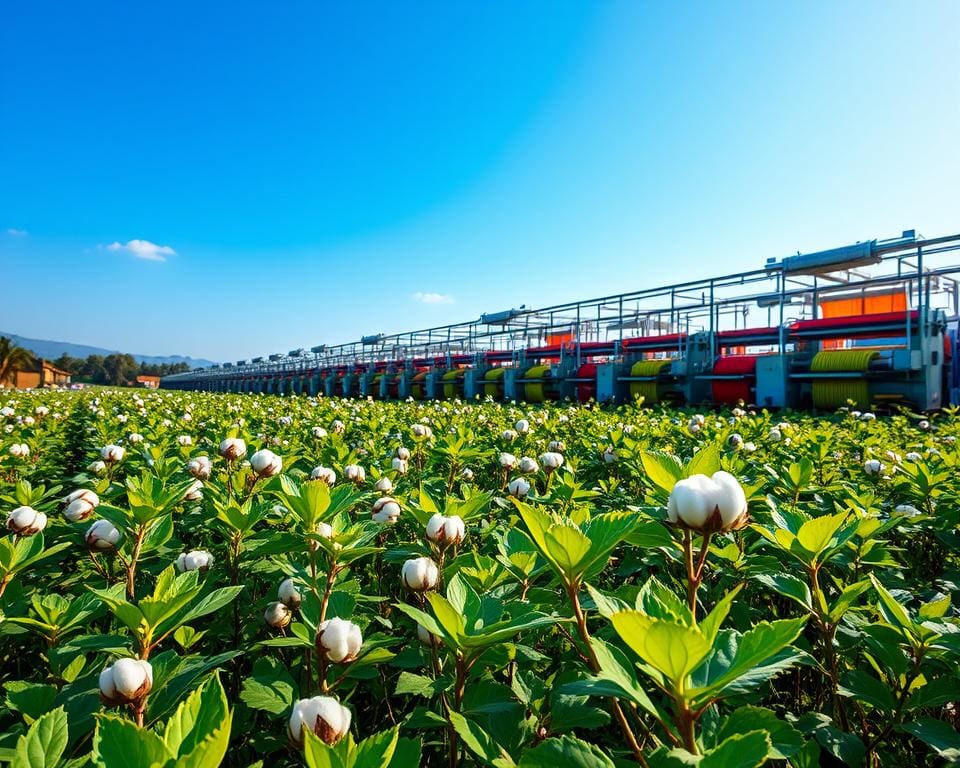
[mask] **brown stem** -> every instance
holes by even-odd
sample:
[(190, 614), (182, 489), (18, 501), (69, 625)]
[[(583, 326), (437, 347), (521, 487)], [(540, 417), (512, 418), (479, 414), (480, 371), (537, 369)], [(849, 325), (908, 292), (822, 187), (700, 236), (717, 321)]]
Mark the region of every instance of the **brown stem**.
[(0, 581), (0, 597), (1, 599), (8, 585), (12, 580), (14, 574), (7, 572)]
[[(599, 661), (592, 646), (587, 626), (586, 616), (579, 601), (579, 585), (569, 585), (567, 590), (573, 609), (578, 631), (585, 647), (589, 667), (594, 674), (599, 673), (600, 669)], [(625, 739), (637, 762), (643, 766), (647, 765), (640, 746), (618, 699), (611, 698), (611, 708)]]

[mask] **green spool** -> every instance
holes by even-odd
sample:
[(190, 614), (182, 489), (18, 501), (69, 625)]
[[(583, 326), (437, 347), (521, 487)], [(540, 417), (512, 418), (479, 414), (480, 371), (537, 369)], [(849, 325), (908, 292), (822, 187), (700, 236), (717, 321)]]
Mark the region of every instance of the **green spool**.
[[(659, 381), (629, 381), (629, 388), (631, 399), (635, 400), (642, 397), (644, 403), (652, 403), (659, 402), (662, 398)], [(662, 370), (672, 364), (673, 360), (667, 359), (665, 360), (641, 360), (633, 364), (630, 371), (630, 376), (659, 376)]]
[[(813, 405), (819, 409), (835, 409), (847, 405), (847, 401), (851, 400), (863, 406), (868, 405), (870, 400), (869, 385), (865, 378), (852, 379), (848, 378), (836, 379), (823, 378), (814, 380), (812, 387)], [(878, 354), (877, 350), (848, 349), (846, 350), (829, 350), (818, 352), (812, 360), (810, 370), (817, 373), (842, 372), (866, 372), (871, 362)]]
[(495, 399), (500, 396), (502, 389), (502, 380), (505, 374), (506, 368), (499, 367), (487, 371), (484, 375), (483, 391), (485, 396), (491, 397)]
[(524, 375), (524, 379), (539, 379), (539, 381), (524, 383), (524, 400), (531, 403), (542, 403), (546, 400), (545, 383), (546, 376), (550, 370), (550, 365), (542, 365), (529, 368)]

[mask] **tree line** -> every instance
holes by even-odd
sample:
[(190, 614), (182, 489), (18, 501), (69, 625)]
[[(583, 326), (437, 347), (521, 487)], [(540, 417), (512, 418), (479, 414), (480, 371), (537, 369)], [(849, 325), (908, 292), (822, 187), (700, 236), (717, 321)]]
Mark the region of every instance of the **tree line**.
[(52, 361), (55, 366), (71, 373), (75, 380), (98, 384), (121, 386), (133, 383), (138, 375), (163, 376), (190, 370), (190, 365), (184, 362), (159, 364), (137, 363), (133, 356), (129, 354), (114, 353), (106, 356), (93, 354), (85, 358), (78, 358), (65, 354)]

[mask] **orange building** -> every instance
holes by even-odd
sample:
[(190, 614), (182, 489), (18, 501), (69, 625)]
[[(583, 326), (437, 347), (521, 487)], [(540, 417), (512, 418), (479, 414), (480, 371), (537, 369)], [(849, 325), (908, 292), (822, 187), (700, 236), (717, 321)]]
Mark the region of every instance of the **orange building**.
[(63, 387), (71, 385), (71, 374), (55, 366), (42, 358), (37, 358), (33, 367), (14, 371), (11, 377), (0, 383), (0, 388), (7, 388), (26, 389), (52, 387)]
[(155, 389), (159, 389), (160, 378), (159, 376), (143, 375), (138, 375), (136, 378), (136, 386), (144, 388)]

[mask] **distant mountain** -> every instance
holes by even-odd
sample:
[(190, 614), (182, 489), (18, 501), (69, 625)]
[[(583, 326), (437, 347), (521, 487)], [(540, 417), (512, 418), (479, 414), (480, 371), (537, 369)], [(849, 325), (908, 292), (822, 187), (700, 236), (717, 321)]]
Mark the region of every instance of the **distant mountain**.
[[(91, 355), (110, 355), (119, 351), (91, 346), (66, 342), (34, 339), (23, 337), (16, 334), (0, 331), (0, 336), (8, 337), (16, 344), (29, 350), (38, 356), (51, 361), (65, 354), (78, 358), (85, 358)], [(175, 355), (167, 356), (154, 356), (130, 353), (138, 363), (157, 364), (172, 364), (184, 362), (193, 368), (210, 366), (214, 362), (206, 359), (196, 359), (186, 356)]]

